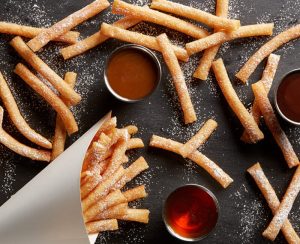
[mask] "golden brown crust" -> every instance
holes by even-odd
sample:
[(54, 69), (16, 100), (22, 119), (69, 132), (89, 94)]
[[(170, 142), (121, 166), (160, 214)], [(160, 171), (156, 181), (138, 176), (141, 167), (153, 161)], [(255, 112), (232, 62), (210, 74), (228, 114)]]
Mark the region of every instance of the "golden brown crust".
[(41, 81), (24, 65), (20, 63), (15, 67), (15, 68), (14, 72), (18, 75), (33, 89), (46, 100), (59, 115), (61, 118), (69, 135), (78, 131), (78, 127), (73, 115), (69, 109), (61, 99), (46, 85)]
[(99, 200), (88, 209), (84, 212), (84, 219), (85, 223), (98, 219), (98, 213), (101, 213), (111, 207), (122, 203), (126, 202), (126, 198), (123, 195), (120, 190), (116, 190), (114, 191), (113, 191), (106, 196)]
[(295, 166), (299, 165), (299, 159), (294, 151), (292, 146), (286, 135), (282, 129), (277, 119), (274, 111), (267, 96), (267, 93), (262, 82), (258, 82), (252, 85), (252, 89), (256, 100), (265, 122), (272, 134), (276, 142), (280, 148), (289, 167), (291, 168)]
[[(251, 167), (247, 170), (248, 172), (252, 177), (266, 200), (273, 214), (274, 216), (280, 204), (280, 202), (272, 186), (265, 175), (259, 163), (257, 163)], [(292, 226), (288, 219), (287, 218), (281, 229), (284, 236), (288, 243), (294, 244), (296, 243), (300, 243), (300, 239), (298, 235)]]
[(41, 32), (27, 43), (30, 48), (35, 52), (39, 50), (52, 40), (64, 34), (69, 31), (76, 26), (90, 18), (94, 16), (106, 8), (111, 4), (106, 0), (96, 0), (91, 3), (83, 8), (73, 13), (62, 20), (56, 23), (52, 26), (46, 29)]
[(164, 59), (168, 67), (172, 77), (174, 85), (178, 95), (180, 104), (184, 115), (184, 120), (185, 124), (194, 123), (197, 119), (197, 117), (187, 88), (185, 80), (184, 75), (181, 69), (178, 61), (173, 50), (168, 38), (165, 33), (157, 37), (157, 41), (159, 45)]
[[(60, 52), (65, 60), (69, 59), (73, 57), (81, 54), (97, 46), (106, 41), (106, 40), (110, 38), (102, 34), (99, 29), (99, 31), (92, 35), (78, 42), (73, 45), (71, 45), (60, 50)], [(140, 20), (129, 17), (125, 17), (113, 23), (112, 25), (120, 28), (127, 29), (139, 23), (141, 21)]]
[[(146, 35), (139, 33), (127, 30), (111, 25), (104, 23), (102, 23), (101, 28), (101, 33), (108, 37), (113, 38), (115, 38), (126, 42), (133, 43), (139, 45), (141, 45), (154, 50), (161, 52), (161, 49), (155, 37)], [(172, 45), (172, 49), (173, 49), (175, 53), (177, 58), (183, 61), (188, 61), (189, 57), (185, 49), (181, 47), (174, 45)]]
[[(58, 117), (57, 115), (56, 120), (55, 131), (53, 141), (53, 146), (52, 151), (51, 160), (53, 160), (57, 157), (64, 151), (66, 138), (67, 134), (64, 124), (59, 115)], [(76, 82), (77, 74), (73, 72), (67, 72), (65, 75), (65, 82), (70, 85), (71, 88), (74, 88)], [(66, 105), (68, 105), (67, 102), (64, 101)]]
[(192, 153), (196, 151), (199, 147), (205, 143), (213, 132), (217, 127), (217, 122), (211, 119), (209, 119), (200, 129), (189, 141), (185, 143), (183, 147), (180, 148), (180, 154), (185, 158)]
[(147, 224), (149, 221), (149, 217), (150, 211), (147, 209), (140, 209), (128, 208), (126, 214), (116, 217), (118, 218), (116, 219), (128, 221), (133, 221), (141, 223), (143, 223)]
[(127, 200), (128, 202), (135, 201), (135, 200), (147, 197), (148, 194), (146, 192), (145, 187), (144, 185), (140, 185), (140, 186), (135, 187), (128, 190), (122, 193)]
[(114, 186), (123, 175), (125, 172), (124, 168), (121, 166), (116, 172), (109, 177), (104, 180), (99, 184), (97, 186), (88, 196), (81, 201), (82, 205), (82, 208), (83, 212), (87, 211), (89, 208), (103, 197), (107, 195), (112, 187)]
[(3, 118), (4, 112), (3, 108), (0, 105), (0, 143), (21, 156), (29, 158), (33, 160), (49, 162), (51, 156), (50, 152), (42, 150), (38, 150), (27, 146), (19, 142), (12, 137), (6, 132), (4, 130), (2, 127)]
[(263, 59), (270, 55), (273, 52), (281, 46), (288, 42), (292, 40), (300, 37), (300, 24), (297, 25), (292, 27), (282, 32), (263, 45), (257, 52), (253, 54), (240, 70), (236, 75), (237, 79), (238, 78), (245, 83), (246, 83), (248, 79), (253, 72)]
[(127, 16), (131, 16), (135, 18), (150, 22), (170, 28), (186, 34), (195, 38), (202, 38), (208, 35), (208, 32), (205, 30), (188, 22), (182, 20), (167, 14), (162, 13), (151, 9), (146, 9), (143, 7), (138, 6), (129, 4), (125, 2), (119, 0), (115, 0), (112, 7), (112, 12), (115, 14), (122, 14)]
[(247, 110), (239, 99), (236, 93), (233, 88), (228, 76), (227, 72), (222, 59), (218, 59), (218, 60), (213, 62), (212, 67), (216, 77), (217, 81), (222, 92), (229, 105), (236, 115), (247, 132), (251, 141), (254, 143), (264, 138), (264, 136), (257, 124), (253, 118)]
[[(195, 151), (195, 152), (189, 155), (188, 158), (197, 164), (208, 172), (223, 188), (227, 188), (233, 181), (233, 179), (227, 174), (215, 163), (204, 155), (198, 151)], [(184, 145), (180, 143), (175, 141), (154, 135), (153, 135), (150, 141), (150, 146), (170, 151), (175, 153), (180, 154), (180, 148)]]
[(290, 183), (286, 192), (283, 197), (282, 201), (277, 209), (276, 213), (273, 218), (266, 230), (263, 232), (263, 236), (273, 241), (274, 241), (279, 232), (286, 220), (290, 211), (291, 211), (294, 202), (300, 190), (300, 167), (298, 166), (296, 171)]
[(70, 86), (65, 83), (63, 79), (59, 76), (45, 63), (34, 53), (29, 48), (22, 39), (21, 37), (15, 37), (10, 43), (24, 60), (28, 62), (32, 67), (44, 77), (57, 89), (59, 93), (73, 105), (77, 104), (81, 99), (80, 95), (75, 92)]
[[(198, 66), (195, 71), (193, 75), (194, 78), (197, 78), (202, 80), (206, 80), (208, 76), (212, 63), (214, 60), (216, 56), (221, 45), (222, 44), (219, 44), (205, 50), (201, 58)], [(216, 16), (219, 16), (227, 19), (228, 11), (229, 0), (217, 0), (216, 3)], [(218, 32), (219, 29), (215, 27), (214, 32)]]
[(101, 220), (92, 222), (86, 224), (86, 229), (88, 234), (93, 234), (105, 231), (113, 231), (118, 229), (118, 223), (116, 219), (109, 219), (105, 220)]
[[(22, 25), (17, 24), (13, 23), (5, 22), (0, 21), (0, 33), (7, 34), (29, 38), (33, 38), (39, 34), (44, 28), (40, 28)], [(62, 42), (72, 44), (76, 43), (80, 34), (79, 32), (74, 31), (70, 31), (62, 35), (53, 40), (55, 41)]]
[(184, 17), (186, 18), (195, 20), (213, 28), (217, 28), (228, 31), (232, 31), (237, 30), (240, 26), (240, 21), (238, 20), (229, 19), (217, 16), (201, 10), (188, 6), (173, 2), (164, 0), (154, 0), (151, 4), (151, 8), (159, 10)]
[(8, 86), (8, 85), (0, 71), (0, 97), (3, 103), (3, 104), (7, 110), (11, 120), (16, 127), (20, 132), (23, 135), (29, 140), (34, 143), (40, 146), (49, 149), (53, 148), (52, 147), (52, 143), (44, 137), (43, 136), (39, 134), (30, 127), (21, 114), (19, 110), (15, 100)]
[(244, 26), (241, 27), (235, 31), (231, 32), (217, 32), (211, 35), (206, 37), (186, 44), (186, 49), (188, 53), (188, 55), (191, 55), (197, 53), (206, 49), (223, 43), (227, 41), (230, 41), (235, 39), (242, 38), (267, 35), (268, 36), (272, 35), (273, 31), (274, 24), (273, 23), (269, 23), (267, 24), (259, 24)]
[[(271, 54), (269, 55), (265, 69), (264, 69), (262, 77), (260, 81), (264, 84), (267, 93), (269, 93), (270, 89), (272, 85), (273, 81), (278, 65), (280, 57), (279, 55)], [(252, 107), (250, 110), (251, 114), (258, 125), (259, 125), (261, 114), (259, 107), (256, 100), (254, 100)], [(248, 135), (246, 131), (244, 131), (243, 136), (242, 134), (241, 140), (247, 143), (251, 143), (251, 142)]]

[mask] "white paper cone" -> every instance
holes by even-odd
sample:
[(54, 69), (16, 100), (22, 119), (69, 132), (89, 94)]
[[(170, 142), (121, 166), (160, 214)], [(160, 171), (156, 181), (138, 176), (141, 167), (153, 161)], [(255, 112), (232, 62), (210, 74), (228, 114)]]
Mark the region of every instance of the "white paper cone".
[(82, 215), (80, 199), (80, 174), (83, 160), (88, 147), (95, 134), (103, 122), (111, 114), (108, 114), (95, 125), (61, 155), (35, 177), (5, 203), (0, 208), (0, 244), (87, 244), (95, 242), (97, 235), (90, 235), (90, 241), (86, 233)]

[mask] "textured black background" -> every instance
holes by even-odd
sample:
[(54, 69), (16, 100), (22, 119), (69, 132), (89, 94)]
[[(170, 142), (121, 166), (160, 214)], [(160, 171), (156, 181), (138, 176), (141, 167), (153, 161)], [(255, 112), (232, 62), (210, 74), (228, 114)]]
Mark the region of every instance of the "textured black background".
[[(85, 132), (109, 110), (113, 110), (113, 114), (117, 116), (119, 125), (136, 124), (142, 129), (139, 135), (147, 145), (152, 134), (157, 134), (183, 142), (199, 129), (200, 125), (210, 117), (214, 117), (220, 125), (217, 130), (202, 149), (203, 153), (218, 163), (236, 181), (227, 189), (222, 189), (205, 171), (175, 155), (161, 150), (146, 148), (132, 154), (133, 159), (142, 154), (149, 162), (150, 170), (139, 177), (131, 184), (142, 183), (146, 184), (150, 196), (137, 205), (149, 208), (151, 212), (150, 223), (146, 226), (134, 223), (122, 223), (120, 231), (113, 233), (104, 233), (98, 243), (180, 243), (168, 234), (164, 227), (161, 217), (162, 202), (173, 189), (183, 184), (190, 183), (202, 184), (212, 190), (219, 200), (221, 209), (220, 220), (216, 229), (203, 243), (259, 243), (268, 242), (261, 237), (261, 233), (270, 221), (271, 214), (256, 186), (245, 171), (258, 160), (281, 198), (294, 171), (288, 169), (282, 156), (272, 138), (264, 126), (266, 139), (256, 145), (245, 145), (239, 140), (242, 130), (241, 125), (229, 108), (215, 84), (215, 79), (211, 78), (206, 82), (188, 79), (190, 88), (198, 117), (198, 121), (195, 125), (187, 127), (182, 124), (182, 118), (166, 68), (163, 64), (163, 78), (158, 90), (147, 100), (133, 104), (125, 104), (115, 100), (105, 88), (103, 81), (103, 63), (110, 52), (123, 43), (116, 41), (109, 41), (80, 57), (64, 62), (58, 53), (60, 46), (49, 44), (40, 55), (49, 65), (61, 75), (68, 71), (78, 72), (79, 78), (76, 90), (83, 95), (83, 102), (74, 111), (80, 127), (79, 133), (68, 141), (68, 146)], [(50, 138), (53, 132), (55, 113), (16, 76), (12, 74), (13, 67), (21, 60), (8, 43), (12, 36), (0, 35), (0, 69), (8, 79), (20, 108), (30, 125)], [(0, 19), (36, 26), (49, 25), (87, 4), (84, 0), (53, 1), (49, 0), (1, 0)], [(265, 0), (247, 1), (233, 0), (231, 4), (232, 17), (240, 18), (243, 24), (272, 21), (276, 23), (276, 32), (299, 22), (300, 1)], [(13, 194), (44, 168), (45, 164), (33, 161), (20, 157), (0, 146), (0, 204), (2, 204)], [(221, 54), (237, 91), (245, 104), (249, 104), (253, 98), (250, 87), (237, 84), (234, 75), (245, 61), (267, 38), (252, 39), (235, 41), (222, 50)], [(278, 73), (275, 79), (275, 84), (285, 72), (299, 67), (299, 42), (295, 41), (276, 53), (282, 54)], [(117, 17), (109, 14), (108, 10), (78, 28), (83, 37), (95, 33), (102, 21), (112, 22)], [(300, 154), (299, 136), (300, 130), (281, 121), (296, 151)], [(299, 220), (299, 200), (292, 209), (291, 220), (298, 232), (300, 231)], [(9, 118), (5, 116), (4, 128), (21, 141), (30, 145), (10, 124)], [(214, 1), (195, 0), (189, 3), (194, 6), (203, 6), (214, 12)], [(166, 31), (172, 39), (191, 40), (172, 31)], [(263, 65), (261, 65), (251, 77), (250, 84), (260, 77)], [(154, 25), (144, 25), (144, 30), (151, 32), (156, 28), (160, 33), (164, 30)], [(184, 68), (187, 77), (191, 77), (194, 66)], [(276, 243), (284, 242), (281, 233)], [(198, 57), (193, 57), (191, 62), (196, 64)], [(269, 98), (273, 98), (272, 91)]]

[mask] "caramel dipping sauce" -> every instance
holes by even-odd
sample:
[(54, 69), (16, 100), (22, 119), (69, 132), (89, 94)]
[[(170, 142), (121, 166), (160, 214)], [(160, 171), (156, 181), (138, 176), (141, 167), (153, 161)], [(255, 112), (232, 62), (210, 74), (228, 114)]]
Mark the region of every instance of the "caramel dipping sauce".
[(119, 99), (125, 101), (138, 101), (150, 95), (154, 91), (158, 84), (161, 76), (161, 71), (159, 63), (155, 55), (149, 50), (143, 47), (135, 45), (126, 45), (114, 51), (110, 57), (107, 63), (105, 78), (106, 78), (106, 83), (110, 91)]
[(299, 124), (300, 126), (300, 70), (295, 70), (286, 75), (282, 80), (279, 85), (277, 89), (276, 96), (276, 100), (279, 111), (280, 112), (284, 115), (285, 119), (295, 124)]

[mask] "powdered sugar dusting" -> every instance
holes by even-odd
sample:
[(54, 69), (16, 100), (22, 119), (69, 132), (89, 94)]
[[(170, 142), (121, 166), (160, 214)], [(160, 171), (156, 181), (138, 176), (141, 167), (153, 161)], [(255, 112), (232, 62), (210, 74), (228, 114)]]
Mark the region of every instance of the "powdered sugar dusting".
[[(167, 122), (161, 132), (181, 142), (187, 141), (201, 126), (207, 119), (214, 118), (220, 123), (217, 119), (216, 108), (205, 100), (204, 92), (208, 92), (216, 101), (221, 95), (214, 78), (211, 74), (206, 82), (202, 82), (191, 78), (201, 55), (193, 55), (188, 63), (180, 63), (185, 75), (188, 87), (198, 118), (197, 122), (188, 126), (183, 125), (183, 118), (171, 77), (169, 75), (161, 91), (166, 102), (160, 105), (167, 111), (172, 111), (167, 116)], [(82, 97), (82, 101), (79, 105), (71, 108), (81, 128), (82, 122), (102, 104), (91, 105), (89, 98), (95, 95), (92, 86), (97, 82), (101, 82), (100, 75), (103, 69), (106, 54), (100, 58), (94, 59), (92, 64), (85, 54), (63, 63), (59, 54), (60, 44), (47, 47), (38, 54), (48, 64), (62, 77), (67, 70), (77, 72), (79, 67), (84, 67), (78, 75), (78, 80), (75, 88)], [(265, 218), (265, 202), (261, 200), (250, 200), (248, 188), (244, 184), (229, 196), (235, 212), (238, 216), (238, 230), (228, 234), (235, 243), (253, 243), (260, 234), (267, 222)], [(256, 3), (244, 0), (230, 0), (229, 14), (230, 18), (241, 19), (243, 25), (258, 23), (275, 22), (275, 34), (299, 22), (300, 8), (300, 2), (290, 0), (277, 2), (278, 6), (275, 20), (267, 7), (264, 13), (256, 10)], [(55, 113), (45, 102), (19, 82), (11, 79), (11, 72), (15, 63), (10, 60), (0, 59), (0, 65), (8, 79), (10, 86), (20, 108), (21, 112), (29, 123), (35, 113), (49, 113), (48, 121), (40, 121), (35, 124), (35, 128), (42, 130), (45, 136), (52, 137)], [(3, 6), (6, 12), (3, 20), (40, 27), (49, 27), (56, 21), (51, 15), (52, 10), (47, 8), (37, 0), (21, 1), (16, 4), (14, 0), (6, 0)], [(236, 72), (259, 47), (270, 38), (267, 37), (238, 40), (223, 44), (217, 56), (224, 59), (231, 79)], [(123, 228), (121, 222), (120, 231), (104, 233), (100, 235), (100, 243), (110, 243), (112, 239), (117, 238), (122, 239), (123, 243), (143, 243), (146, 231), (143, 225), (132, 223), (133, 228)], [(172, 43), (183, 46), (187, 42), (193, 40), (181, 34), (149, 23), (142, 23), (133, 28), (133, 30), (154, 36), (166, 32)], [(16, 166), (9, 155), (2, 163), (4, 179), (1, 183), (0, 191), (6, 196), (11, 195), (14, 189), (15, 173)], [(137, 178), (134, 183), (142, 184), (159, 185), (159, 181), (152, 180), (156, 173), (167, 169), (162, 166), (154, 166)], [(101, 14), (101, 21), (94, 19), (84, 24), (80, 28), (94, 28), (98, 30), (102, 20), (110, 24), (120, 17), (113, 15), (110, 10)], [(213, 13), (215, 6), (215, 0), (203, 1), (191, 0), (188, 5)], [(251, 88), (244, 86), (234, 86), (239, 97), (245, 105), (252, 101)], [(300, 128), (288, 127), (286, 132), (297, 152), (300, 144)], [(188, 161), (183, 169), (182, 178), (186, 181), (191, 181), (194, 170), (198, 166)], [(284, 56), (292, 55), (295, 42), (291, 42), (276, 52)], [(7, 42), (12, 38), (4, 36), (0, 41), (0, 51), (6, 53), (9, 47)], [(297, 223), (299, 218), (299, 211), (295, 211), (290, 214), (292, 222)], [(141, 6), (151, 1), (139, 0), (128, 1)], [(15, 128), (7, 122), (4, 129), (15, 132)], [(165, 186), (160, 186), (158, 194), (160, 202)], [(248, 14), (255, 17), (251, 23), (244, 19)], [(1, 157), (5, 157), (6, 149), (0, 146)], [(141, 135), (149, 133), (146, 128), (140, 127)], [(99, 48), (106, 53), (108, 47), (104, 44)], [(134, 152), (130, 154), (131, 161), (138, 155)], [(227, 133), (217, 128), (217, 135)], [(135, 124), (140, 125), (140, 121), (131, 121)], [(299, 225), (295, 225), (296, 230), (299, 231)], [(31, 106), (35, 111), (27, 110)], [(77, 139), (80, 133), (72, 138)], [(15, 14), (16, 9), (20, 14)], [(112, 47), (117, 42), (112, 42)], [(290, 11), (292, 5), (294, 11)], [(239, 46), (239, 50), (234, 49)], [(149, 106), (153, 105), (149, 101)]]
[(229, 195), (229, 197), (232, 207), (237, 215), (236, 219), (238, 220), (238, 228), (232, 233), (229, 234), (233, 241), (237, 241), (243, 244), (250, 243), (254, 243), (256, 239), (255, 239), (262, 229), (267, 220), (265, 216), (266, 216), (265, 209), (265, 203), (261, 200), (254, 199), (249, 202), (249, 191), (246, 185), (242, 184), (235, 192)]
[[(9, 152), (5, 153), (2, 153), (1, 156), (3, 161), (2, 162), (1, 167), (5, 170), (2, 172), (3, 176), (3, 181), (1, 182), (0, 189), (0, 193), (1, 193), (6, 197), (8, 197), (13, 193), (14, 189), (14, 185), (16, 174), (16, 166), (13, 159), (13, 153)], [(0, 149), (2, 151), (3, 151), (3, 147), (1, 144)]]

